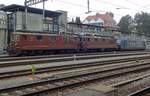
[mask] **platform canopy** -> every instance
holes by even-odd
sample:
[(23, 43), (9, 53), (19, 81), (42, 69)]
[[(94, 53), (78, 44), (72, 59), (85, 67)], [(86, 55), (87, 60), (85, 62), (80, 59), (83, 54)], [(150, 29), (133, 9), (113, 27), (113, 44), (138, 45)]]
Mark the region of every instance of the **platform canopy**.
[[(1, 8), (0, 9), (1, 10), (7, 12), (12, 12), (19, 11), (23, 11), (21, 12), (25, 11), (25, 6), (14, 4), (6, 6), (5, 6)], [(53, 11), (45, 10), (45, 16), (52, 17), (57, 17), (61, 15), (61, 13), (59, 12)], [(43, 9), (35, 8), (31, 7), (27, 7), (28, 12), (30, 13), (43, 14)]]

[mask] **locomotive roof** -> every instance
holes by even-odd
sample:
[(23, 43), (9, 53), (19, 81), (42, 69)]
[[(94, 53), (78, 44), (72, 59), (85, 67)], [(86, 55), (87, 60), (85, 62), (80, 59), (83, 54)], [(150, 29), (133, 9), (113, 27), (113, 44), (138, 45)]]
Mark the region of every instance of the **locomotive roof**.
[[(13, 5), (10, 5), (0, 8), (0, 10), (7, 12), (11, 12), (20, 11), (25, 11), (25, 6), (15, 4), (11, 4)], [(38, 8), (28, 7), (27, 8), (28, 12), (33, 13), (39, 14), (43, 14), (43, 10)], [(62, 14), (59, 12), (47, 10), (45, 10), (45, 15), (48, 16), (54, 17), (59, 16)]]
[[(13, 34), (24, 35), (37, 35), (50, 36), (50, 35), (55, 36), (59, 36), (61, 34), (56, 34), (48, 33), (44, 33), (32, 32), (13, 32)], [(75, 35), (70, 35), (71, 36), (77, 36)], [(69, 36), (69, 35), (68, 35), (68, 36)]]
[(66, 36), (64, 35), (69, 36), (77, 37), (88, 38), (111, 38), (109, 37), (96, 36), (86, 36), (78, 35), (72, 34), (74, 35), (62, 34), (56, 34), (44, 33), (30, 32), (13, 32), (13, 34), (14, 34), (18, 35), (16, 34), (21, 35), (37, 35), (50, 36), (50, 35), (53, 36)]

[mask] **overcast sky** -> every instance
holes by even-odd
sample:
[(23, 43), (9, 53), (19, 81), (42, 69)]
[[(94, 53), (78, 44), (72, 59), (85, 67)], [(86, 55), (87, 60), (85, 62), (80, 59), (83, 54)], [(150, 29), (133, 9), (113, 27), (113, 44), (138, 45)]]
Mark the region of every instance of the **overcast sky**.
[[(103, 13), (108, 12), (110, 11), (114, 13), (115, 17), (114, 19), (118, 22), (122, 16), (124, 16), (128, 14), (132, 16), (134, 16), (135, 13), (143, 11), (145, 12), (149, 12), (150, 14), (150, 0), (90, 0), (90, 10), (93, 11), (93, 12), (89, 14), (85, 14), (85, 13), (87, 10), (87, 0), (50, 0), (46, 2), (46, 9), (51, 10), (61, 10), (68, 11), (68, 17), (72, 18), (73, 17), (79, 16), (83, 19), (82, 20), (88, 15), (91, 15), (97, 13), (95, 12)], [(24, 0), (0, 0), (0, 4), (10, 5), (11, 4), (18, 4), (22, 5), (24, 4)], [(31, 7), (42, 8), (42, 4), (37, 4), (39, 5), (34, 5)], [(117, 8), (122, 8), (120, 9), (115, 9)]]

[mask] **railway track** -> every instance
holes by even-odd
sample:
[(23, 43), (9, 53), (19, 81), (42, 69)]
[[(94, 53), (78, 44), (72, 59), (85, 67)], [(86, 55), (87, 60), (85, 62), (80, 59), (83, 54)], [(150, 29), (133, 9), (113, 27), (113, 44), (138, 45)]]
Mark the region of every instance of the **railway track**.
[(138, 92), (135, 92), (127, 96), (150, 96), (150, 86), (147, 87), (142, 89), (137, 91)]
[[(0, 59), (3, 58), (19, 58), (17, 57), (21, 58), (32, 57), (34, 58), (39, 57), (43, 57), (47, 56), (50, 57), (48, 56), (52, 57), (55, 56), (53, 57), (57, 56), (55, 57), (68, 56), (74, 54), (79, 55), (77, 56), (90, 55), (88, 54), (92, 55), (96, 55), (99, 54), (103, 55), (108, 54), (114, 54), (114, 51), (110, 51), (112, 52), (98, 52), (84, 53), (76, 53), (62, 54), (56, 54), (44, 55), (40, 55), (26, 56), (9, 56), (8, 54), (2, 55), (0, 55)], [(148, 50), (141, 50), (140, 52), (138, 51), (115, 51), (116, 54), (127, 53), (140, 53), (144, 52), (145, 52), (145, 53), (150, 51)]]
[(118, 89), (118, 96), (146, 96), (146, 94), (150, 93), (150, 83), (149, 85), (150, 74), (148, 73), (146, 74), (145, 75), (134, 78), (131, 79), (126, 81), (120, 82), (116, 84), (110, 85)]
[(38, 94), (42, 92), (44, 92), (50, 90), (58, 90), (59, 88), (63, 88), (80, 84), (84, 84), (94, 80), (107, 78), (108, 77), (115, 76), (131, 72), (148, 69), (150, 68), (149, 62), (144, 62), (146, 63), (130, 64), (118, 65), (113, 67), (99, 68), (90, 68), (85, 70), (81, 70), (73, 72), (65, 73), (61, 74), (57, 74), (52, 78), (49, 77), (40, 79), (35, 81), (27, 82), (29, 83), (14, 86), (2, 88), (1, 86), (0, 90), (2, 96), (3, 96), (7, 94), (9, 96), (26, 96)]
[[(140, 70), (136, 72), (132, 72), (119, 75), (120, 76), (116, 76), (100, 79), (101, 80), (96, 80), (92, 82), (87, 83), (89, 84), (84, 84), (80, 86), (79, 84), (79, 86), (75, 86), (68, 88), (66, 88), (54, 91), (45, 92), (39, 95), (42, 96), (83, 96), (85, 95), (83, 94), (87, 94), (87, 90), (86, 93), (83, 92), (88, 89), (88, 90), (91, 89), (89, 90), (94, 90), (98, 91), (103, 92), (103, 89), (104, 89), (107, 95), (108, 96), (128, 96), (126, 95), (120, 94), (123, 93), (127, 90), (122, 89), (122, 91), (120, 92), (116, 90), (121, 89), (120, 87), (116, 88), (115, 87), (114, 89), (115, 85), (122, 84), (122, 86), (126, 85), (125, 83), (132, 85), (129, 83), (132, 83), (136, 81), (143, 80), (141, 79), (145, 78), (144, 80), (150, 76), (149, 71), (150, 73), (150, 70), (148, 69), (145, 70)], [(111, 95), (109, 95), (107, 94), (111, 92), (109, 91), (110, 92), (106, 92), (107, 89), (99, 87), (100, 86), (104, 86), (109, 87), (108, 89), (108, 91), (110, 87), (112, 90), (115, 89)], [(137, 87), (135, 87), (135, 86), (131, 88), (133, 89)], [(95, 96), (98, 96), (94, 94), (92, 94)], [(131, 84), (134, 85), (136, 84)], [(129, 88), (129, 90), (128, 93), (130, 90)], [(100, 96), (102, 95), (97, 95)], [(121, 95), (118, 95), (119, 94)]]
[[(95, 56), (100, 55), (101, 57), (105, 57), (120, 56), (135, 55), (146, 54), (150, 53), (148, 52), (144, 52), (146, 51), (142, 52), (144, 51), (140, 52), (132, 51), (134, 52), (131, 51), (127, 52), (129, 51), (125, 52), (127, 51), (123, 52), (114, 52), (116, 53), (112, 52), (108, 52), (104, 53), (106, 52), (102, 53), (82, 53), (74, 54), (79, 57), (90, 56), (91, 56), (95, 55), (93, 56), (97, 55)], [(73, 54), (62, 54), (58, 55), (49, 55), (35, 56), (30, 56), (16, 57), (4, 56), (0, 56), (0, 61), (9, 61), (24, 60), (36, 59), (49, 58), (64, 57), (71, 57), (69, 56), (73, 57), (75, 55)]]
[(76, 58), (73, 57), (75, 56), (64, 57), (48, 58), (37, 59), (21, 60), (7, 61), (1, 61), (0, 63), (0, 67), (16, 66), (24, 65), (39, 64), (55, 62), (66, 61), (71, 61), (75, 59), (78, 60), (93, 59), (95, 58), (100, 59), (101, 58), (102, 59), (108, 57), (121, 57), (130, 55), (131, 56), (138, 55), (142, 55), (147, 54), (147, 56), (150, 54), (146, 53), (134, 53), (130, 54), (132, 53), (127, 54), (129, 53), (125, 53), (123, 54), (118, 54), (104, 55), (97, 55), (83, 56), (76, 56)]
[[(82, 61), (84, 60), (81, 60), (81, 62), (72, 61), (67, 64), (53, 63), (53, 67), (51, 63), (48, 67), (48, 65), (39, 67), (36, 67), (37, 69), (35, 73), (35, 74), (39, 74), (49, 72), (63, 71), (68, 70), (83, 68), (90, 67), (98, 66), (109, 65), (113, 65), (115, 63), (127, 62), (131, 61), (130, 62), (132, 61), (135, 62), (136, 59), (141, 60), (145, 60), (150, 57), (149, 56), (147, 57), (146, 55), (146, 57), (142, 55), (143, 56), (139, 55), (141, 56), (131, 57), (129, 58), (128, 56), (123, 58), (118, 58), (110, 59), (100, 60), (94, 61), (96, 60), (91, 60), (87, 62), (85, 59), (83, 63)], [(3, 68), (3, 69), (0, 69), (0, 78), (1, 80), (7, 78), (5, 79), (12, 77), (24, 76), (29, 75), (32, 73), (31, 70), (31, 65), (27, 65), (27, 68), (24, 67), (26, 66), (22, 66), (18, 68), (17, 67), (13, 67), (14, 69), (12, 70), (11, 68), (7, 69)], [(3, 72), (1, 71), (3, 70)]]

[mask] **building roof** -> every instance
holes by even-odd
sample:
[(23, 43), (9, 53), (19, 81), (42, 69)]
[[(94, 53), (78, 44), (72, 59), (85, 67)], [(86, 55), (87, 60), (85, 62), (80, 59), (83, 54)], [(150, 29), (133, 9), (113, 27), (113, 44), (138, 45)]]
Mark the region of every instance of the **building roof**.
[[(11, 12), (20, 11), (25, 11), (25, 6), (13, 4), (11, 5), (10, 5), (0, 8), (0, 10), (7, 12)], [(61, 15), (61, 13), (59, 12), (53, 11), (45, 10), (45, 16), (56, 17)], [(33, 13), (39, 14), (43, 14), (43, 10), (38, 8), (28, 7), (27, 8), (28, 12)]]
[(98, 20), (99, 18), (105, 21), (112, 20), (113, 20), (113, 16), (112, 18), (109, 14), (105, 13), (107, 14), (101, 14), (97, 13), (96, 15), (89, 16), (85, 19), (89, 20), (94, 19), (94, 20)]
[(93, 27), (97, 27), (106, 28), (104, 26), (100, 26), (88, 24), (81, 24), (69, 22), (68, 24), (76, 25), (81, 26)]
[(96, 13), (98, 14), (86, 17), (86, 19), (84, 19), (89, 21), (94, 19), (96, 22), (99, 18), (102, 19), (104, 22), (104, 26), (111, 26), (111, 28), (114, 22), (115, 24), (115, 21), (112, 16), (111, 17), (108, 13), (104, 14), (102, 14)]

